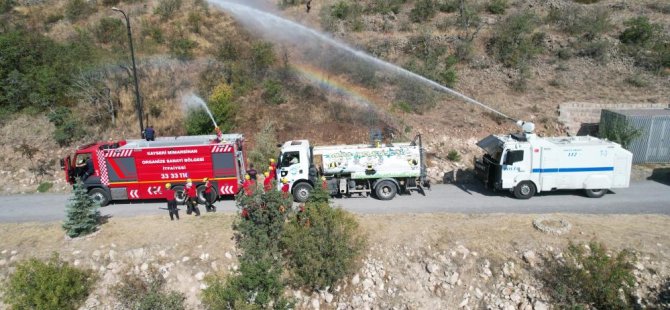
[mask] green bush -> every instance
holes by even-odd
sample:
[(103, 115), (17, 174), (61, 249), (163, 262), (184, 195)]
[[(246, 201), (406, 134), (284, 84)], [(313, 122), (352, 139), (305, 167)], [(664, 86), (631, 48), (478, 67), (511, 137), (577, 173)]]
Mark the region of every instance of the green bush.
[(461, 155), (457, 152), (459, 151), (453, 150), (451, 150), (448, 152), (447, 159), (451, 161), (457, 162), (461, 160)]
[(194, 108), (188, 110), (185, 120), (185, 128), (188, 135), (193, 135), (212, 134), (214, 126), (209, 116), (204, 108)]
[(266, 169), (269, 159), (277, 157), (278, 148), (277, 147), (278, 140), (277, 140), (275, 127), (273, 122), (267, 122), (255, 136), (254, 148), (248, 152), (248, 157), (249, 161), (262, 171)]
[(123, 22), (118, 18), (104, 17), (100, 19), (98, 24), (93, 31), (98, 42), (105, 44), (114, 43), (114, 44), (123, 45), (127, 42), (126, 33), (126, 28)]
[(199, 45), (194, 41), (187, 38), (182, 37), (178, 37), (173, 39), (170, 43), (170, 53), (176, 58), (180, 60), (189, 60), (194, 57), (193, 50)]
[(458, 11), (460, 7), (460, 5), (459, 0), (442, 0), (437, 3), (437, 5), (438, 9), (442, 12), (448, 13), (452, 13)]
[(10, 275), (7, 283), (3, 290), (4, 294), (3, 298), (5, 303), (15, 309), (30, 309), (55, 310), (78, 309), (90, 292), (95, 281), (91, 272), (75, 268), (60, 260), (58, 254), (54, 253), (48, 261), (41, 261), (34, 258), (18, 263), (15, 272)]
[(66, 219), (62, 225), (62, 227), (66, 232), (69, 237), (73, 238), (87, 235), (97, 231), (100, 224), (100, 217), (99, 205), (89, 196), (85, 187), (81, 180), (79, 178), (74, 187), (73, 194), (66, 208)]
[(642, 88), (647, 86), (648, 85), (648, 81), (642, 76), (638, 74), (627, 77), (625, 80), (625, 82), (632, 86), (639, 88)]
[(269, 42), (257, 42), (251, 46), (251, 56), (252, 72), (256, 77), (260, 77), (265, 75), (267, 71), (272, 65), (276, 63), (277, 57), (275, 53), (273, 44)]
[(64, 146), (68, 145), (72, 142), (80, 139), (86, 136), (86, 130), (85, 132), (83, 121), (73, 113), (70, 109), (63, 107), (58, 107), (48, 114), (50, 122), (54, 124), (55, 130), (53, 134), (56, 141), (60, 146)]
[(411, 113), (413, 110), (411, 105), (406, 102), (402, 101), (399, 101), (394, 103), (394, 106), (400, 110), (406, 113)]
[(456, 84), (458, 80), (457, 73), (455, 66), (459, 59), (455, 56), (451, 55), (444, 62), (445, 66), (444, 70), (439, 74), (440, 80), (441, 83), (448, 87), (453, 88)]
[(200, 25), (202, 21), (202, 17), (199, 12), (195, 11), (191, 11), (188, 15), (187, 21), (191, 32), (198, 34), (200, 33)]
[(508, 4), (506, 0), (493, 0), (487, 5), (487, 9), (491, 14), (495, 14), (499, 15), (504, 14), (508, 6)]
[(331, 287), (339, 280), (354, 271), (359, 257), (364, 249), (365, 241), (358, 228), (358, 223), (353, 215), (340, 208), (331, 208), (327, 202), (307, 203), (304, 210), (287, 223), (282, 239), (282, 245), (290, 276), (293, 284), (300, 287), (305, 286), (312, 289), (323, 289), (329, 286)]
[(350, 15), (352, 10), (351, 9), (351, 5), (348, 1), (344, 0), (341, 0), (331, 6), (331, 16), (341, 20), (346, 20)]
[(124, 309), (145, 310), (161, 309), (162, 310), (181, 310), (186, 309), (184, 304), (185, 296), (181, 293), (173, 290), (169, 291), (165, 288), (166, 281), (160, 273), (151, 268), (148, 273), (142, 276), (131, 274), (125, 274), (119, 284), (112, 288), (113, 293), (124, 308)]
[(434, 0), (416, 0), (414, 8), (410, 12), (409, 17), (411, 21), (415, 23), (419, 23), (431, 20), (437, 13), (437, 8)]
[(623, 118), (619, 117), (615, 117), (608, 122), (603, 122), (599, 128), (599, 136), (601, 137), (620, 144), (622, 147), (627, 149), (632, 141), (641, 136), (643, 132), (635, 127), (627, 123)]
[(602, 34), (611, 30), (612, 26), (609, 11), (603, 8), (585, 8), (573, 5), (569, 5), (562, 8), (552, 8), (547, 17), (547, 21), (556, 25), (563, 31), (569, 34), (576, 36), (583, 37), (589, 40), (596, 39)]
[(609, 55), (610, 44), (609, 41), (603, 40), (596, 40), (592, 41), (580, 41), (575, 44), (576, 51), (576, 55), (583, 57), (589, 57), (602, 63), (606, 63), (608, 59)]
[(273, 79), (267, 79), (263, 85), (263, 92), (262, 97), (264, 101), (273, 105), (278, 105), (287, 101), (284, 95), (283, 86), (280, 81)]
[(549, 259), (541, 277), (556, 307), (568, 309), (633, 309), (633, 297), (632, 290), (635, 283), (635, 278), (632, 272), (634, 255), (626, 250), (609, 254), (603, 243), (591, 242), (587, 247), (582, 244), (570, 244), (564, 254), (564, 262), (557, 259)]
[(518, 68), (526, 64), (543, 50), (543, 42), (544, 34), (536, 32), (537, 20), (535, 15), (529, 12), (525, 12), (510, 16), (503, 21), (496, 29), (490, 43), (490, 52), (502, 63), (506, 66)]
[(620, 41), (625, 44), (632, 45), (644, 45), (649, 44), (662, 29), (660, 25), (651, 23), (646, 16), (639, 16), (623, 22), (627, 27), (619, 36)]
[(367, 12), (379, 14), (388, 14), (392, 13), (395, 14), (399, 14), (402, 6), (407, 0), (374, 0), (368, 5)]
[(82, 0), (68, 0), (65, 7), (65, 17), (71, 21), (76, 21), (90, 14), (96, 10), (88, 1)]
[(278, 6), (283, 9), (289, 7), (298, 5), (302, 4), (302, 0), (280, 0)]
[(163, 20), (167, 20), (171, 18), (177, 12), (181, 9), (182, 5), (182, 0), (159, 0), (158, 5), (154, 9), (154, 14), (159, 16)]
[(0, 0), (0, 14), (2, 14), (10, 12), (16, 4), (16, 1), (14, 0)]
[(41, 182), (37, 188), (37, 191), (41, 193), (47, 192), (48, 191), (53, 187), (53, 183), (49, 182)]

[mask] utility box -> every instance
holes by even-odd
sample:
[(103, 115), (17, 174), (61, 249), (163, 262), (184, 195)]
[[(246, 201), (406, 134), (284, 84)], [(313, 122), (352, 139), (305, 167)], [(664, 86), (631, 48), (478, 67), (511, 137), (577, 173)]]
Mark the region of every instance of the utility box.
[(628, 146), (629, 151), (633, 153), (633, 163), (670, 163), (670, 109), (642, 109), (620, 110), (610, 110), (604, 109), (601, 113), (601, 118), (599, 128), (603, 128), (622, 121), (626, 124), (641, 131), (641, 135), (633, 140)]

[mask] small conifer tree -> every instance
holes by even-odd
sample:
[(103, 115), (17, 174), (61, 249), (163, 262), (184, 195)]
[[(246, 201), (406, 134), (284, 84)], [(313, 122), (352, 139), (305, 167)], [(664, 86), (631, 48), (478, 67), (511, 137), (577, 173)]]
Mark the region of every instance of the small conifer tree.
[(73, 238), (89, 234), (94, 232), (98, 229), (100, 215), (99, 206), (88, 194), (80, 179), (78, 179), (74, 187), (73, 195), (66, 210), (66, 219), (62, 227), (65, 229), (68, 236)]

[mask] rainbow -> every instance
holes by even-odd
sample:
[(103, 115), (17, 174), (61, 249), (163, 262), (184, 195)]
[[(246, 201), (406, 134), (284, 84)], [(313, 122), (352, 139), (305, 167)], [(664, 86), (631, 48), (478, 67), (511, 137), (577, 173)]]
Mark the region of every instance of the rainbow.
[(331, 75), (327, 72), (317, 67), (306, 64), (291, 64), (291, 70), (319, 87), (328, 91), (348, 98), (355, 103), (367, 108), (371, 107), (375, 107), (374, 100), (365, 94), (357, 87), (353, 84), (348, 83)]

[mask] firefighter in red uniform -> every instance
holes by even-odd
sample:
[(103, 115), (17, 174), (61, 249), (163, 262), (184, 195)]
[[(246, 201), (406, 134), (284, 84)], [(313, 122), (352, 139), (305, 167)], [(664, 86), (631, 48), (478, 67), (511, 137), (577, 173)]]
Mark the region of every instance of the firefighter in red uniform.
[(207, 212), (216, 212), (216, 207), (212, 204), (215, 202), (215, 198), (214, 193), (212, 190), (213, 189), (213, 185), (212, 184), (208, 178), (204, 178), (203, 180), (205, 183), (205, 188), (203, 192), (205, 200), (206, 213)]
[(179, 220), (179, 216), (175, 197), (175, 192), (172, 190), (170, 182), (165, 185), (166, 190), (165, 191), (165, 197), (167, 201), (167, 206), (169, 213), (170, 219), (173, 220), (175, 216), (177, 220)]
[(277, 165), (275, 162), (275, 160), (271, 158), (269, 168), (268, 168), (270, 173), (270, 177), (273, 179), (275, 179), (277, 175), (277, 170), (276, 172)]
[(251, 196), (253, 193), (255, 182), (252, 180), (251, 179), (250, 175), (246, 174), (245, 176), (245, 180), (242, 186), (243, 186), (244, 191), (246, 196)]
[(267, 192), (271, 191), (273, 186), (272, 184), (273, 179), (271, 177), (270, 179), (270, 174), (267, 170), (265, 173), (264, 171), (264, 176), (265, 176), (263, 184), (264, 186), (264, 191)]
[(328, 190), (328, 187), (327, 180), (325, 176), (323, 176), (321, 177), (322, 183), (322, 187), (324, 190)]
[(198, 201), (197, 192), (195, 187), (193, 184), (191, 178), (187, 179), (186, 189), (187, 197), (187, 214), (191, 214), (193, 211), (195, 214), (195, 216), (200, 216), (200, 212), (198, 206), (197, 208)]
[(286, 178), (282, 178), (281, 180), (283, 185), (282, 184), (281, 190), (283, 194), (284, 197), (287, 198), (289, 194), (289, 186), (288, 181)]

